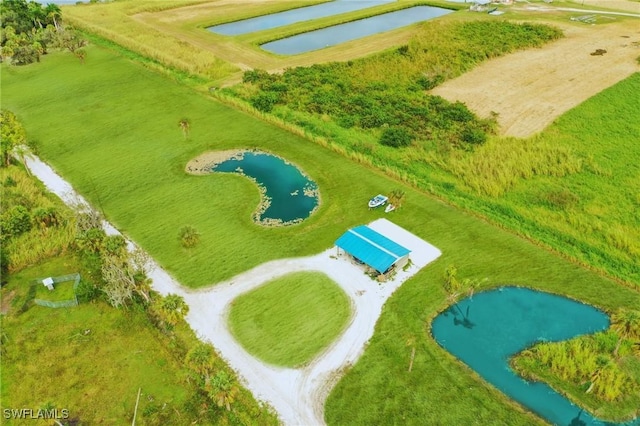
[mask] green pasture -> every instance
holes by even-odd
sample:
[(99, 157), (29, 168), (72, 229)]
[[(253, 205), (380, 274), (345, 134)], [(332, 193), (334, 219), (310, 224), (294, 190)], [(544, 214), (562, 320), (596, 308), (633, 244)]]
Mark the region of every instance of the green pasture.
[(124, 424), (132, 421), (138, 388), (142, 388), (138, 416), (138, 420), (152, 424), (159, 419), (179, 423), (194, 420), (184, 408), (194, 390), (182, 381), (188, 372), (159, 338), (142, 312), (117, 310), (103, 303), (97, 302), (70, 308), (51, 308), (34, 305), (21, 315), (16, 313), (26, 299), (30, 281), (33, 277), (62, 275), (82, 268), (74, 256), (68, 255), (48, 260), (11, 275), (8, 284), (2, 288), (2, 296), (11, 307), (7, 316), (2, 315), (2, 408), (28, 408), (69, 409), (69, 418), (80, 420), (82, 424)]
[[(329, 397), (325, 415), (330, 424), (360, 423), (409, 424), (530, 424), (536, 421), (440, 348), (429, 335), (429, 320), (447, 304), (441, 284), (444, 268), (455, 263), (461, 277), (490, 278), (486, 285), (515, 284), (561, 293), (608, 310), (640, 305), (640, 294), (576, 265), (469, 214), (465, 214), (369, 167), (355, 162), (300, 137), (218, 103), (102, 49), (89, 46), (85, 65), (64, 54), (46, 55), (42, 63), (23, 68), (2, 67), (2, 104), (23, 120), (29, 138), (37, 143), (42, 157), (49, 162), (119, 228), (145, 249), (184, 285), (198, 287), (217, 282), (271, 259), (317, 253), (331, 246), (346, 228), (385, 216), (381, 211), (369, 211), (365, 206), (369, 196), (399, 188), (406, 192), (405, 204), (389, 218), (442, 250), (442, 257), (403, 285), (385, 306), (375, 334), (365, 352)], [(189, 176), (183, 170), (187, 161), (204, 151), (232, 148), (258, 148), (273, 152), (294, 163), (319, 184), (322, 201), (320, 209), (302, 224), (283, 228), (263, 228), (253, 223), (250, 217), (260, 199), (258, 189), (244, 177), (224, 175)], [(181, 247), (177, 233), (183, 225), (192, 225), (202, 234), (199, 246), (188, 250)], [(185, 141), (177, 122), (187, 116), (191, 121), (191, 136)], [(407, 372), (412, 341), (417, 349), (412, 373)]]
[(268, 363), (290, 367), (297, 367), (310, 361), (335, 340), (345, 328), (350, 317), (350, 305), (348, 297), (336, 284), (324, 274), (316, 272), (300, 272), (286, 275), (271, 281), (258, 288), (240, 296), (233, 301), (228, 320), (234, 336), (248, 352)]

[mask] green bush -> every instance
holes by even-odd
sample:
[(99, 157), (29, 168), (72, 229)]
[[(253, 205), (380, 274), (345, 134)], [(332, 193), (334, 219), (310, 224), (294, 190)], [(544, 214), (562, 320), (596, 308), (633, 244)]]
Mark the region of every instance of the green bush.
[(101, 294), (97, 286), (93, 283), (87, 280), (81, 279), (76, 290), (76, 296), (79, 303), (86, 303), (98, 298)]
[(183, 247), (188, 248), (195, 247), (198, 243), (200, 238), (200, 234), (198, 232), (193, 226), (188, 225), (181, 228), (179, 232), (179, 238), (181, 243)]
[(24, 207), (20, 205), (13, 207), (3, 214), (0, 220), (0, 229), (2, 232), (3, 238), (10, 238), (18, 236), (29, 231), (32, 227), (31, 216), (30, 218), (29, 211)]
[(412, 140), (411, 134), (404, 128), (400, 127), (390, 127), (385, 129), (384, 129), (380, 138), (379, 142), (383, 145), (394, 147), (403, 147), (407, 146), (411, 144)]
[(485, 132), (479, 129), (471, 127), (467, 127), (462, 130), (461, 138), (465, 143), (473, 145), (478, 145), (482, 144), (486, 142), (487, 136)]
[(278, 101), (279, 97), (277, 93), (273, 92), (262, 92), (254, 96), (250, 101), (253, 107), (263, 112), (270, 112)]

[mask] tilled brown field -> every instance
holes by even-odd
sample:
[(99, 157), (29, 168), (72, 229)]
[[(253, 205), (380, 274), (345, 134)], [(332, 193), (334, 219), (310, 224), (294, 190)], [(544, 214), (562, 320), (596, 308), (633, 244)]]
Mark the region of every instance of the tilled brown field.
[[(538, 49), (519, 52), (484, 63), (475, 69), (436, 88), (431, 92), (450, 100), (459, 100), (481, 116), (486, 117), (493, 111), (499, 113), (498, 120), (502, 134), (511, 136), (524, 137), (537, 133), (552, 123), (554, 119), (597, 93), (640, 70), (637, 60), (640, 55), (640, 27), (638, 19), (629, 21), (599, 25), (568, 25), (564, 28), (565, 38)], [(591, 55), (599, 49), (607, 51), (600, 55)]]

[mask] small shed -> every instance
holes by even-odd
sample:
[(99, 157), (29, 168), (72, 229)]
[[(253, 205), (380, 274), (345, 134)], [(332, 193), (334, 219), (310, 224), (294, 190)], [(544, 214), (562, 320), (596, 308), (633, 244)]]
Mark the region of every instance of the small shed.
[(386, 274), (395, 267), (402, 267), (408, 260), (411, 251), (365, 225), (350, 229), (345, 233), (334, 243), (338, 248), (343, 250), (357, 260), (365, 264), (380, 274)]
[(49, 290), (53, 290), (55, 288), (53, 287), (54, 281), (52, 277), (49, 277), (42, 280), (43, 285), (49, 289)]

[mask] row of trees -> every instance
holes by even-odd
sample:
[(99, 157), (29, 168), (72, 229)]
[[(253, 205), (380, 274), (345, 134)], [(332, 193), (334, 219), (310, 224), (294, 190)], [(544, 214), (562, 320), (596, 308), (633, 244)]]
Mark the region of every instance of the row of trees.
[(0, 59), (16, 65), (23, 65), (39, 61), (41, 56), (47, 53), (49, 48), (56, 48), (69, 50), (83, 62), (86, 55), (83, 47), (86, 43), (77, 32), (63, 24), (61, 9), (56, 4), (48, 4), (44, 7), (35, 1), (17, 0), (3, 0), (0, 4), (0, 13), (3, 19), (1, 24), (2, 34), (0, 41)]

